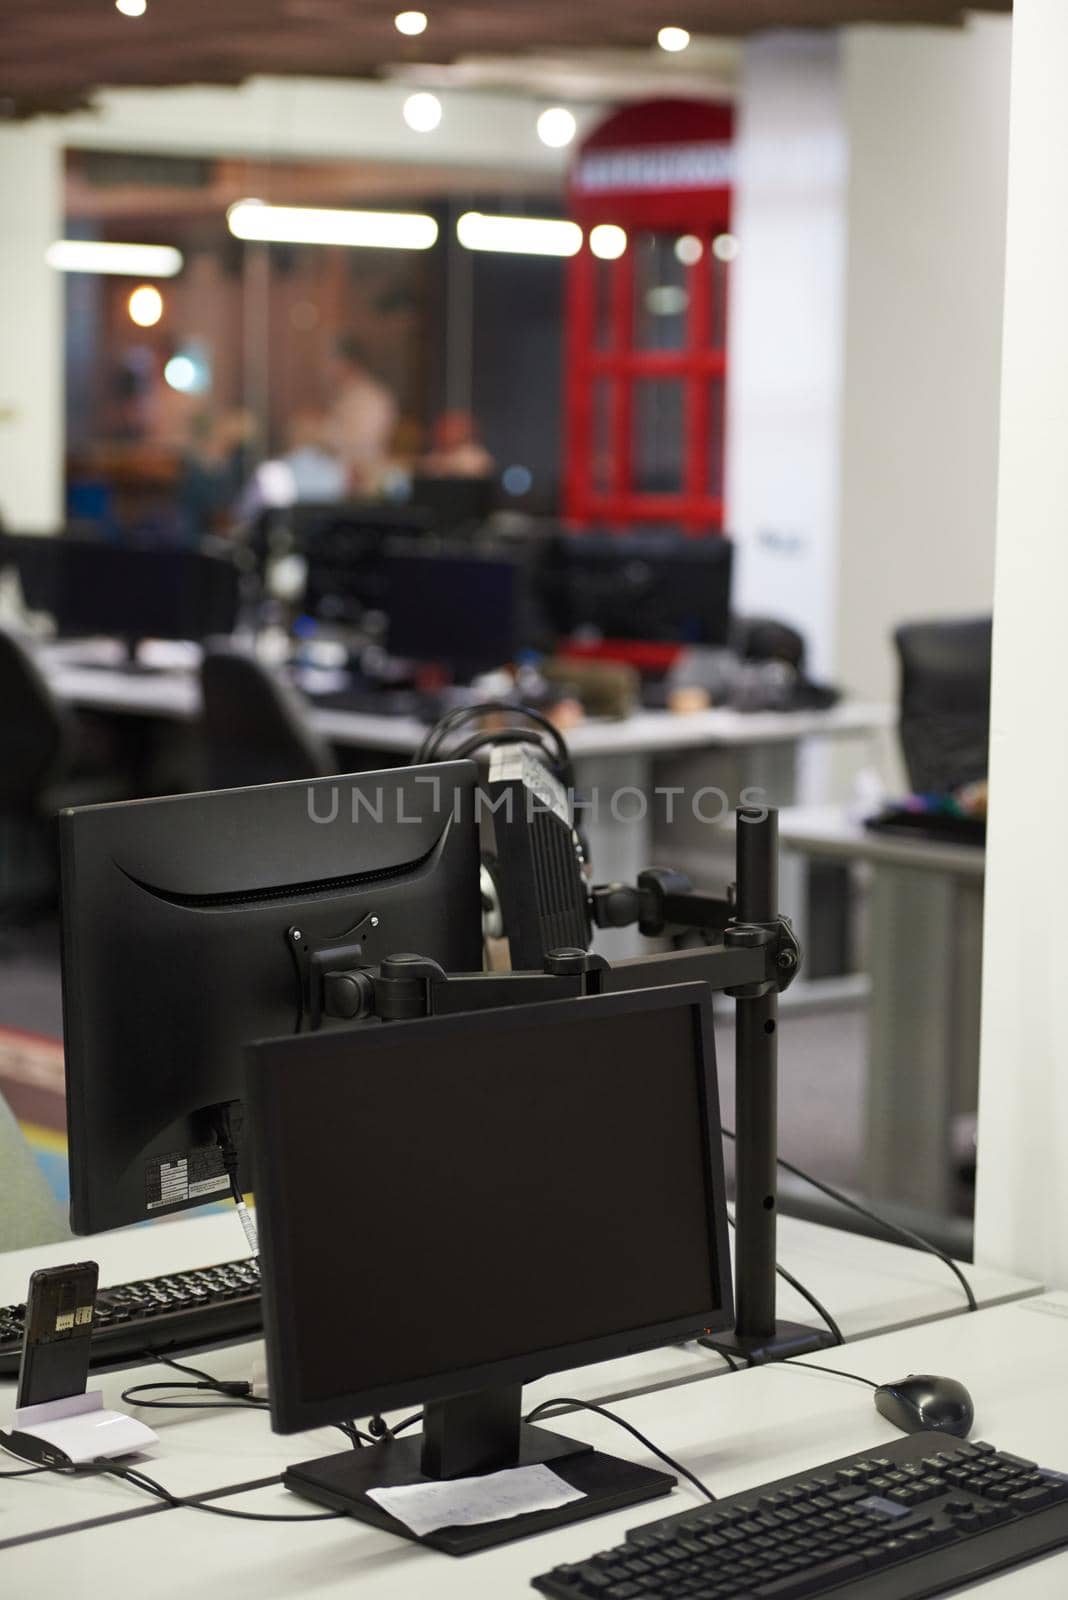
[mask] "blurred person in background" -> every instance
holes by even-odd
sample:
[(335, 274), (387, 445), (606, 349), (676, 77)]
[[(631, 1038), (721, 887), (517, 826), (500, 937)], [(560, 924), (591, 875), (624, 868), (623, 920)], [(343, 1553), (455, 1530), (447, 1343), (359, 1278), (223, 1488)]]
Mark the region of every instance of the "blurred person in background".
[(390, 466), (392, 446), (398, 419), (397, 401), (388, 387), (372, 372), (360, 343), (349, 334), (338, 339), (335, 352), (334, 371), (336, 394), (327, 417), (327, 442), (344, 469), (348, 489), (357, 495), (377, 492)]
[(456, 409), (444, 412), (436, 421), (432, 430), (432, 447), (419, 463), (419, 471), (429, 477), (460, 477), (481, 478), (490, 476), (495, 468), (493, 458), (478, 437), (477, 427), (473, 416), (467, 411)]

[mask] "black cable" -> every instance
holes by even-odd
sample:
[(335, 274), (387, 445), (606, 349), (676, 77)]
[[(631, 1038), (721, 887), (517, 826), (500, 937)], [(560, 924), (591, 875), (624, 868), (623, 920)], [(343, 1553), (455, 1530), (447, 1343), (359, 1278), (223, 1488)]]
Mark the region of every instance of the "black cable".
[(845, 1378), (864, 1384), (874, 1389), (878, 1389), (880, 1385), (865, 1377), (811, 1362), (803, 1357), (787, 1358), (785, 1362), (776, 1363), (776, 1365), (794, 1365), (811, 1368), (818, 1371)]
[(176, 1508), (187, 1508), (236, 1519), (276, 1522), (296, 1522), (326, 1520), (334, 1520), (346, 1516), (347, 1512), (329, 1512), (310, 1514), (268, 1514), (244, 1512), (226, 1508), (210, 1503), (176, 1495), (138, 1469), (124, 1468), (109, 1464), (103, 1464), (101, 1470), (151, 1494)]
[(447, 738), (469, 720), (492, 714), (526, 718), (547, 734), (554, 745), (561, 778), (567, 788), (573, 790), (575, 786), (573, 765), (568, 745), (562, 733), (548, 717), (531, 707), (504, 701), (488, 701), (455, 709), (445, 714), (427, 734), (412, 759), (412, 765), (432, 760), (458, 759), (457, 752), (442, 755), (442, 746)]
[(629, 1422), (598, 1404), (570, 1398), (563, 1397), (543, 1402), (534, 1408), (523, 1420), (530, 1425), (545, 1414), (560, 1415), (561, 1411), (550, 1411), (550, 1408), (576, 1408), (593, 1412), (626, 1430), (655, 1456), (688, 1481), (711, 1503), (717, 1498), (701, 1481), (697, 1476), (657, 1446)]
[[(843, 1206), (938, 1259), (954, 1274), (963, 1288), (970, 1311), (977, 1311), (979, 1307), (970, 1283), (955, 1261), (945, 1252), (925, 1238), (902, 1225), (884, 1218), (854, 1199), (813, 1176), (781, 1156), (777, 1156), (777, 1164), (783, 1169)], [(725, 1139), (737, 1140), (734, 1131), (725, 1127), (721, 1130)]]
[[(145, 1356), (180, 1372), (189, 1374), (203, 1381), (191, 1383), (172, 1381), (135, 1385), (123, 1391), (121, 1398), (123, 1402), (131, 1402), (145, 1409), (202, 1409), (251, 1408), (263, 1410), (269, 1408), (269, 1399), (252, 1394), (252, 1385), (244, 1380), (223, 1380), (190, 1365), (146, 1351)], [(151, 1392), (158, 1389), (204, 1391), (220, 1395), (220, 1399), (213, 1401), (154, 1400), (134, 1400), (135, 1396)], [(356, 1448), (375, 1442), (361, 1432), (354, 1423), (333, 1424)]]
[(51, 1469), (44, 1466), (34, 1466), (29, 1468), (20, 1469), (10, 1472), (4, 1471), (0, 1473), (0, 1478), (18, 1478), (41, 1473)]

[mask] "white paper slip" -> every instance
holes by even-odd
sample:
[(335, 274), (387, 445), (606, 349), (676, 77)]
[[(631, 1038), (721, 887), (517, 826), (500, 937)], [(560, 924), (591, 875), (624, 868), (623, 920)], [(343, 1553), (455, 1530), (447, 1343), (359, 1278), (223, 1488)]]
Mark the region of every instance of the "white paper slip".
[(449, 1526), (471, 1526), (537, 1511), (552, 1509), (586, 1497), (583, 1493), (565, 1482), (547, 1466), (540, 1464), (473, 1477), (367, 1490), (369, 1497), (419, 1537)]

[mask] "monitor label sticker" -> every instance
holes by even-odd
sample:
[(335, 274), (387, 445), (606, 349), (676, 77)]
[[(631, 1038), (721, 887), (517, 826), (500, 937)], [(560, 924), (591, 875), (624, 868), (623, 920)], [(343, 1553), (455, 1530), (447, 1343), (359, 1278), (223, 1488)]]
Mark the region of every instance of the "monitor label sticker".
[(146, 1166), (146, 1211), (150, 1211), (229, 1192), (229, 1181), (222, 1167), (221, 1151), (215, 1146), (204, 1146), (184, 1152), (178, 1152), (149, 1161)]

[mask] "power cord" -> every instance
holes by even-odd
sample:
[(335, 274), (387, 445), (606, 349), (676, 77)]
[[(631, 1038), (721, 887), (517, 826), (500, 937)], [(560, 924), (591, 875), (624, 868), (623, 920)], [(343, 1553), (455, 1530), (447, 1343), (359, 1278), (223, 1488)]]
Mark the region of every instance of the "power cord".
[(235, 1519), (265, 1522), (297, 1522), (327, 1520), (335, 1520), (347, 1516), (346, 1512), (328, 1512), (309, 1514), (271, 1514), (244, 1512), (195, 1499), (176, 1495), (138, 1469), (120, 1467), (110, 1463), (101, 1463), (101, 1470), (108, 1475), (124, 1480), (176, 1508), (188, 1508)]
[(717, 1498), (701, 1481), (697, 1476), (657, 1446), (632, 1424), (600, 1405), (572, 1398), (561, 1397), (543, 1402), (526, 1415), (524, 1421), (530, 1424), (547, 1415), (554, 1416), (563, 1414), (569, 1409), (582, 1409), (598, 1415), (624, 1429), (655, 1456), (688, 1481), (707, 1501), (714, 1502)]
[(222, 1160), (239, 1219), (252, 1255), (258, 1257), (258, 1235), (255, 1221), (246, 1204), (239, 1178), (239, 1156), (232, 1130), (230, 1105), (225, 1103), (213, 1107), (212, 1118), (215, 1136), (221, 1152)]
[[(267, 1409), (270, 1401), (252, 1393), (252, 1384), (244, 1380), (223, 1380), (192, 1366), (145, 1350), (145, 1357), (199, 1380), (187, 1383), (175, 1380), (134, 1385), (122, 1392), (121, 1399), (124, 1403), (132, 1403), (143, 1409)], [(136, 1397), (159, 1390), (189, 1390), (213, 1393), (221, 1398), (214, 1400), (142, 1399)], [(333, 1424), (356, 1449), (375, 1442), (351, 1423)]]
[[(910, 1244), (914, 1247), (937, 1258), (952, 1272), (962, 1286), (970, 1311), (977, 1311), (979, 1307), (970, 1283), (955, 1261), (946, 1253), (920, 1235), (900, 1224), (892, 1222), (780, 1156), (776, 1158), (778, 1166), (843, 1206)], [(733, 1130), (723, 1127), (722, 1136), (736, 1142), (736, 1135)]]

